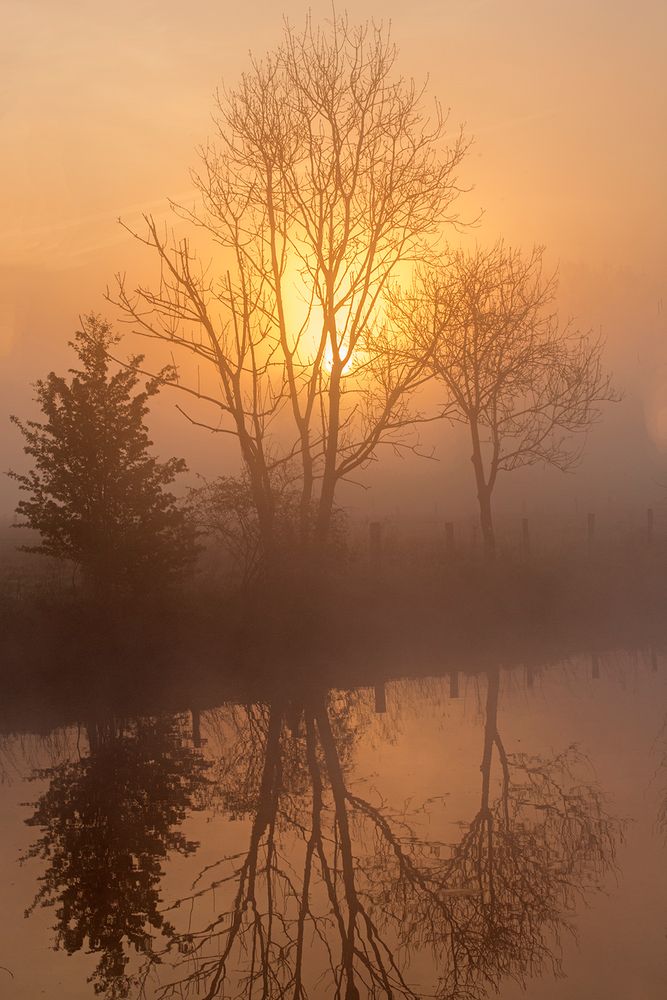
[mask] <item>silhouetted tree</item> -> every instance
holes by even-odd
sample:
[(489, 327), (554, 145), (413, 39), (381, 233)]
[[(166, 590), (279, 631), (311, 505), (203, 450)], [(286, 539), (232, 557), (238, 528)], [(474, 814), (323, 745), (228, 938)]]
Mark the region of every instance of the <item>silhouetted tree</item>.
[[(355, 853), (355, 830), (366, 825), (365, 802), (348, 791), (344, 777), (359, 729), (354, 696), (327, 697), (325, 691), (310, 691), (306, 697), (281, 695), (267, 705), (232, 709), (224, 722), (226, 756), (219, 762), (221, 806), (234, 818), (250, 818), (248, 851), (221, 859), (198, 877), (191, 896), (176, 903), (194, 905), (213, 892), (226, 899), (222, 907), (217, 902), (215, 918), (200, 929), (192, 921), (187, 932), (175, 935), (185, 976), (161, 987), (158, 995), (177, 996), (197, 991), (204, 996), (249, 997), (255, 995), (304, 999), (312, 994), (309, 980), (314, 960), (325, 965), (327, 975), (319, 980), (319, 989), (346, 1000), (358, 1000), (365, 986), (370, 996), (416, 997), (405, 983), (364, 891), (364, 857)], [(220, 949), (218, 957), (210, 951), (214, 941)]]
[(173, 930), (159, 909), (159, 887), (163, 865), (170, 851), (190, 855), (198, 846), (177, 829), (205, 786), (204, 766), (198, 754), (184, 745), (172, 722), (165, 719), (124, 726), (112, 721), (88, 726), (89, 755), (81, 760), (34, 772), (34, 777), (50, 783), (35, 805), (34, 815), (25, 822), (42, 832), (23, 860), (36, 857), (46, 863), (40, 889), (26, 916), (38, 906), (55, 907), (56, 946), (72, 954), (86, 947), (101, 957), (91, 978), (96, 992), (115, 999), (129, 995), (133, 977), (126, 975), (130, 947), (141, 954), (152, 954), (154, 931), (168, 936)]
[(472, 457), (485, 553), (492, 559), (496, 551), (492, 512), (492, 496), (498, 474), (542, 461), (564, 471), (573, 468), (582, 453), (573, 436), (585, 432), (598, 417), (600, 403), (618, 399), (602, 366), (603, 341), (560, 326), (552, 309), (557, 278), (543, 275), (543, 250), (538, 247), (527, 255), (498, 243), (490, 249), (457, 250), (447, 254), (436, 268), (421, 271), (410, 294), (396, 300), (395, 315), (416, 358), (428, 351), (430, 371), (445, 389), (444, 416), (468, 426), (472, 445)]
[(175, 207), (177, 215), (215, 247), (215, 261), (206, 266), (189, 238), (171, 236), (147, 216), (145, 235), (134, 234), (154, 252), (160, 264), (160, 287), (130, 289), (121, 275), (115, 299), (139, 332), (190, 353), (197, 364), (196, 376), (184, 366), (177, 383), (191, 398), (212, 408), (214, 417), (185, 414), (195, 423), (237, 438), (257, 517), (264, 557), (276, 548), (276, 483), (289, 479), (298, 493), (296, 534), (300, 547), (320, 555), (327, 546), (337, 486), (374, 458), (380, 446), (414, 447), (407, 396), (423, 377), (423, 358), (402, 356), (382, 311), (387, 287), (413, 259), (420, 258), (448, 220), (458, 190), (455, 173), (466, 148), (460, 137), (447, 138), (445, 119), (438, 113), (430, 122), (419, 87), (395, 75), (396, 50), (383, 28), (350, 26), (346, 18), (335, 15), (325, 28), (316, 28), (309, 19), (301, 33), (286, 25), (281, 45), (259, 62), (254, 60), (236, 88), (217, 97), (214, 138), (201, 149), (201, 170), (192, 176), (201, 200), (196, 208)]
[(260, 560), (260, 541), (257, 514), (248, 484), (244, 477), (223, 476), (191, 490), (189, 498), (189, 509), (200, 533), (215, 543), (220, 544), (230, 559), (232, 571), (245, 583), (252, 579), (258, 571)]
[[(231, 575), (245, 584), (258, 578), (262, 569), (262, 547), (259, 521), (247, 477), (221, 476), (191, 490), (188, 499), (188, 510), (200, 534), (214, 543), (220, 544), (229, 558)], [(298, 525), (299, 495), (290, 482), (276, 483), (274, 491), (274, 513), (273, 532), (274, 540), (282, 552), (296, 552), (289, 561), (299, 571)], [(345, 522), (341, 508), (334, 508), (329, 535), (329, 553), (332, 558), (343, 550)], [(295, 596), (292, 589), (290, 597)]]
[[(575, 933), (571, 919), (576, 903), (601, 887), (606, 876), (614, 870), (617, 845), (624, 825), (608, 813), (602, 791), (596, 784), (586, 780), (587, 758), (573, 745), (550, 757), (507, 752), (499, 730), (500, 669), (496, 668), (487, 672), (487, 692), (481, 768), (481, 807), (443, 867), (442, 875), (450, 885), (465, 886), (477, 890), (460, 898), (444, 926), (435, 919), (433, 942), (437, 948), (439, 934), (446, 933), (452, 953), (450, 962), (443, 962), (438, 997), (486, 997), (488, 985), (498, 989), (503, 976), (511, 978), (525, 987), (527, 979), (546, 972), (561, 973), (561, 944), (563, 933)], [(434, 909), (428, 905), (414, 913), (415, 924), (425, 926)]]
[(112, 373), (108, 351), (118, 340), (107, 323), (95, 315), (88, 315), (72, 344), (82, 368), (70, 370), (71, 379), (51, 373), (36, 383), (36, 399), (44, 415), (44, 422), (11, 418), (25, 436), (25, 451), (34, 461), (34, 468), (25, 475), (10, 473), (27, 496), (18, 503), (19, 526), (32, 528), (40, 534), (41, 541), (24, 549), (70, 560), (82, 568), (88, 586), (106, 594), (113, 588), (151, 588), (187, 566), (194, 556), (194, 535), (183, 510), (167, 488), (186, 467), (182, 458), (159, 462), (149, 451), (151, 444), (145, 422), (149, 398), (158, 391), (162, 378), (154, 378), (138, 391), (140, 356)]
[[(381, 800), (371, 801), (347, 778), (362, 712), (359, 696), (328, 694), (324, 691), (284, 692), (267, 704), (225, 709), (218, 720), (223, 753), (208, 788), (228, 816), (249, 820), (248, 849), (220, 858), (197, 877), (190, 894), (167, 909), (188, 907), (188, 928), (173, 935), (180, 954), (173, 979), (158, 988), (158, 996), (226, 997), (244, 1000), (253, 996), (302, 1000), (315, 993), (345, 1000), (368, 998), (419, 1000), (425, 991), (410, 982), (410, 956), (421, 949), (431, 951), (438, 981), (427, 994), (454, 1000), (480, 1000), (507, 975), (520, 981), (549, 965), (557, 970), (559, 937), (576, 897), (596, 888), (613, 864), (618, 825), (605, 811), (599, 791), (578, 777), (580, 758), (571, 750), (550, 760), (506, 755), (497, 731), (498, 677), (490, 677), (482, 766), (482, 806), (460, 843), (452, 846), (420, 835), (409, 814)], [(500, 796), (493, 797), (491, 767), (494, 746), (501, 748)], [(202, 919), (200, 909), (208, 897), (214, 900), (213, 916)]]

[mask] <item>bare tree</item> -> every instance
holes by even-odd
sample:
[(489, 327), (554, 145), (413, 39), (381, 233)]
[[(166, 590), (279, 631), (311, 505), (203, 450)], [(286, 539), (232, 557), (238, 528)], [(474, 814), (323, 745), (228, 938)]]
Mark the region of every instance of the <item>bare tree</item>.
[(605, 879), (616, 871), (616, 852), (624, 832), (624, 823), (608, 812), (604, 794), (598, 785), (590, 780), (591, 762), (574, 744), (550, 756), (508, 752), (499, 730), (500, 668), (488, 669), (482, 758), (480, 808), (449, 857), (444, 873), (451, 882), (478, 887), (478, 894), (464, 897), (455, 919), (447, 925), (455, 960), (443, 966), (439, 997), (482, 997), (490, 984), (498, 989), (504, 975), (526, 988), (528, 978), (547, 972), (562, 976), (562, 940), (567, 934), (577, 937), (572, 918), (577, 903), (603, 887)]
[[(400, 353), (394, 329), (387, 324), (384, 301), (388, 286), (425, 254), (452, 216), (450, 208), (459, 191), (455, 173), (466, 148), (460, 133), (447, 137), (445, 115), (424, 112), (424, 90), (395, 74), (396, 49), (383, 27), (351, 27), (345, 17), (336, 16), (324, 29), (308, 21), (300, 33), (286, 24), (281, 45), (261, 60), (254, 60), (236, 88), (216, 95), (214, 137), (199, 151), (201, 167), (192, 174), (198, 197), (194, 206), (172, 205), (178, 224), (187, 224), (201, 242), (163, 230), (148, 216), (144, 233), (134, 233), (156, 256), (161, 269), (158, 287), (131, 288), (120, 274), (114, 299), (137, 331), (193, 356), (195, 367), (180, 366), (175, 381), (197, 408), (185, 414), (193, 422), (236, 437), (255, 506), (265, 555), (275, 546), (276, 484), (290, 480), (298, 491), (298, 536), (305, 551), (322, 552), (326, 546), (337, 486), (374, 458), (379, 446), (415, 447), (414, 414), (408, 409), (407, 396), (425, 377), (422, 357)], [(213, 417), (201, 412), (211, 406)]]
[(247, 481), (242, 477), (219, 476), (216, 480), (204, 483), (190, 492), (189, 509), (199, 532), (210, 541), (220, 544), (230, 560), (232, 573), (245, 585), (257, 574), (260, 558), (260, 551), (257, 515)]
[(542, 247), (525, 254), (500, 242), (488, 249), (450, 251), (435, 268), (420, 273), (410, 294), (396, 300), (394, 311), (416, 359), (430, 350), (430, 369), (446, 390), (444, 416), (468, 426), (485, 553), (490, 559), (496, 555), (491, 501), (498, 473), (543, 462), (565, 471), (572, 469), (581, 457), (581, 444), (573, 437), (586, 431), (599, 416), (601, 403), (619, 399), (602, 365), (603, 341), (560, 324), (553, 308), (557, 284), (556, 274), (544, 275)]
[[(433, 838), (429, 815), (434, 799), (420, 809), (393, 806), (350, 777), (357, 741), (366, 722), (359, 693), (284, 689), (266, 704), (226, 706), (207, 715), (207, 731), (219, 745), (219, 758), (209, 770), (210, 805), (233, 818), (248, 821), (248, 846), (212, 863), (197, 876), (190, 894), (167, 905), (164, 914), (187, 913), (186, 930), (174, 933), (171, 948), (149, 955), (137, 982), (157, 976), (156, 995), (164, 999), (191, 996), (304, 1000), (312, 996), (414, 1000), (427, 995), (455, 1000), (481, 1000), (507, 976), (521, 982), (545, 969), (560, 970), (560, 935), (569, 928), (574, 902), (599, 888), (613, 866), (620, 825), (605, 811), (602, 793), (584, 779), (584, 759), (572, 747), (552, 759), (507, 753), (498, 733), (499, 670), (489, 672), (481, 777), (481, 808), (454, 846)], [(435, 983), (418, 985), (411, 980), (430, 952)]]
[[(371, 700), (359, 692), (330, 691), (319, 685), (280, 685), (265, 701), (245, 705), (230, 703), (204, 713), (207, 758), (184, 743), (183, 719), (166, 716), (129, 723), (108, 717), (86, 725), (88, 752), (37, 770), (35, 776), (49, 781), (27, 823), (41, 832), (25, 856), (46, 862), (34, 906), (56, 907), (56, 944), (73, 954), (86, 946), (100, 958), (92, 979), (96, 992), (108, 998), (170, 997), (299, 1000), (322, 995), (337, 1000), (416, 1000), (428, 996), (452, 1000), (481, 1000), (509, 977), (520, 983), (544, 971), (560, 972), (560, 940), (569, 929), (576, 902), (597, 890), (612, 871), (622, 825), (607, 812), (603, 792), (589, 781), (586, 759), (573, 747), (548, 757), (509, 752), (499, 730), (500, 670), (488, 671), (479, 808), (453, 845), (438, 838), (440, 807), (448, 791), (419, 805), (387, 802), (369, 782), (353, 776), (355, 758), (371, 712)], [(230, 843), (199, 872), (188, 893), (163, 903), (169, 892), (161, 874), (168, 852), (191, 855), (196, 846), (181, 823), (193, 808), (229, 817), (247, 840)]]
[[(222, 808), (235, 817), (251, 817), (248, 851), (221, 859), (199, 875), (189, 896), (174, 903), (172, 909), (198, 904), (217, 893), (216, 917), (198, 930), (191, 923), (186, 934), (175, 937), (180, 957), (172, 965), (178, 977), (158, 988), (158, 997), (188, 996), (196, 992), (211, 999), (217, 996), (305, 999), (316, 994), (310, 981), (316, 972), (315, 989), (341, 1000), (358, 1000), (361, 995), (417, 1000), (418, 996), (405, 981), (392, 948), (398, 927), (391, 917), (385, 918), (365, 890), (364, 861), (358, 854), (364, 829), (373, 839), (387, 829), (393, 842), (386, 855), (402, 850), (396, 828), (366, 801), (348, 790), (345, 777), (352, 746), (357, 735), (350, 712), (353, 695), (330, 700), (324, 691), (316, 691), (305, 701), (282, 697), (266, 706), (235, 707), (222, 728), (238, 742), (220, 764)], [(155, 968), (151, 960), (143, 969), (144, 980)]]

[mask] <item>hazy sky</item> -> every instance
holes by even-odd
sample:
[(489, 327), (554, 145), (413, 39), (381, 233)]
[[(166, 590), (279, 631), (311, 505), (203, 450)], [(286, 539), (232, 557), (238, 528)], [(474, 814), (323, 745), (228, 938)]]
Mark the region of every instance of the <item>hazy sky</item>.
[[(577, 480), (556, 486), (563, 500), (601, 496), (647, 498), (667, 458), (655, 445), (667, 446), (667, 298), (665, 294), (667, 139), (667, 2), (660, 0), (419, 0), (409, 3), (348, 3), (350, 19), (390, 19), (404, 74), (430, 78), (429, 89), (476, 140), (459, 176), (474, 189), (463, 202), (470, 215), (484, 208), (479, 240), (503, 235), (516, 244), (546, 243), (550, 261), (561, 264), (561, 308), (587, 328), (601, 329), (609, 341), (608, 359), (627, 398), (591, 436), (587, 460)], [(117, 270), (144, 277), (146, 262), (116, 224), (119, 214), (131, 223), (144, 208), (162, 212), (165, 198), (187, 195), (195, 145), (208, 134), (212, 91), (221, 80), (234, 84), (251, 50), (259, 53), (280, 40), (282, 10), (298, 25), (306, 14), (306, 3), (230, 3), (223, 0), (115, 0), (0, 0), (1, 131), (0, 166), (0, 410), (27, 414), (31, 406), (30, 381), (64, 363), (64, 344), (82, 311), (105, 308), (102, 292)], [(418, 482), (420, 498), (462, 509), (470, 498), (468, 453), (440, 428), (432, 436), (442, 444), (440, 464), (389, 466), (369, 481), (391, 485), (399, 503), (406, 503)], [(218, 441), (185, 428), (171, 401), (162, 400), (155, 426), (155, 439), (163, 453), (186, 453), (192, 465), (209, 472), (216, 466)], [(553, 488), (554, 478), (537, 472), (506, 493), (508, 504)], [(21, 443), (2, 416), (2, 467), (21, 467)], [(11, 508), (15, 494), (12, 482), (0, 482), (0, 511)], [(360, 501), (381, 508), (384, 502), (377, 488)], [(313, 17), (326, 18), (330, 4), (312, 3)]]

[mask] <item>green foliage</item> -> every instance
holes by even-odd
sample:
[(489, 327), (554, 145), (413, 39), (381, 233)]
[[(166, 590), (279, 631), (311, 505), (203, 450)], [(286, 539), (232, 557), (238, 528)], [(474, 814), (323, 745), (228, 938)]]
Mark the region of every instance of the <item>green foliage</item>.
[(134, 592), (170, 577), (193, 561), (195, 537), (182, 508), (167, 488), (186, 467), (184, 460), (173, 458), (161, 463), (148, 452), (152, 444), (145, 425), (149, 398), (157, 393), (165, 380), (165, 371), (138, 392), (140, 355), (114, 373), (110, 369), (109, 349), (119, 340), (106, 322), (94, 315), (88, 315), (71, 343), (82, 367), (70, 370), (71, 380), (52, 373), (36, 383), (36, 399), (45, 417), (44, 422), (11, 418), (25, 436), (25, 451), (34, 461), (34, 468), (25, 475), (10, 473), (27, 495), (18, 503), (19, 526), (32, 528), (42, 536), (38, 544), (23, 548), (72, 561), (81, 567), (85, 578), (94, 590), (126, 589)]

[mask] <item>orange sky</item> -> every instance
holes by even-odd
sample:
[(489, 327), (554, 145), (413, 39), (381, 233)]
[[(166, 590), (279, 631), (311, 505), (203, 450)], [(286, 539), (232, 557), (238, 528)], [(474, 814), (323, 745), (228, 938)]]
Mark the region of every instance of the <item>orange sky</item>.
[[(408, 5), (389, 2), (349, 4), (351, 19), (390, 18), (405, 74), (430, 77), (429, 90), (477, 140), (460, 172), (462, 181), (475, 187), (464, 203), (471, 215), (484, 207), (479, 239), (493, 239), (500, 234), (517, 244), (546, 243), (552, 263), (561, 262), (561, 299), (565, 313), (576, 313), (583, 327), (602, 328), (609, 340), (609, 359), (627, 398), (593, 436), (587, 470), (591, 489), (608, 470), (610, 492), (622, 490), (614, 448), (635, 463), (624, 470), (648, 485), (655, 480), (654, 440), (667, 444), (667, 375), (665, 274), (667, 146), (666, 2), (659, 0), (414, 0)], [(208, 135), (212, 92), (221, 79), (233, 84), (246, 63), (249, 48), (260, 52), (280, 40), (280, 8), (263, 0), (249, 4), (204, 0), (117, 0), (113, 5), (75, 0), (0, 0), (3, 30), (0, 39), (2, 142), (0, 153), (0, 392), (7, 412), (27, 413), (30, 407), (29, 382), (64, 361), (64, 343), (81, 311), (105, 308), (101, 293), (119, 268), (138, 278), (146, 264), (114, 221), (120, 214), (131, 223), (145, 207), (160, 213), (166, 196), (183, 197), (190, 189), (187, 168), (195, 163), (194, 146)], [(216, 462), (210, 437), (198, 438), (174, 419), (172, 403), (163, 403), (155, 437), (162, 451), (184, 451), (209, 472)], [(21, 442), (5, 422), (1, 465), (21, 465)], [(413, 473), (439, 491), (444, 473), (430, 465)], [(0, 483), (0, 511), (13, 504), (14, 484)], [(300, 24), (307, 5), (289, 2), (281, 9)], [(326, 17), (330, 4), (313, 3), (313, 17)]]

